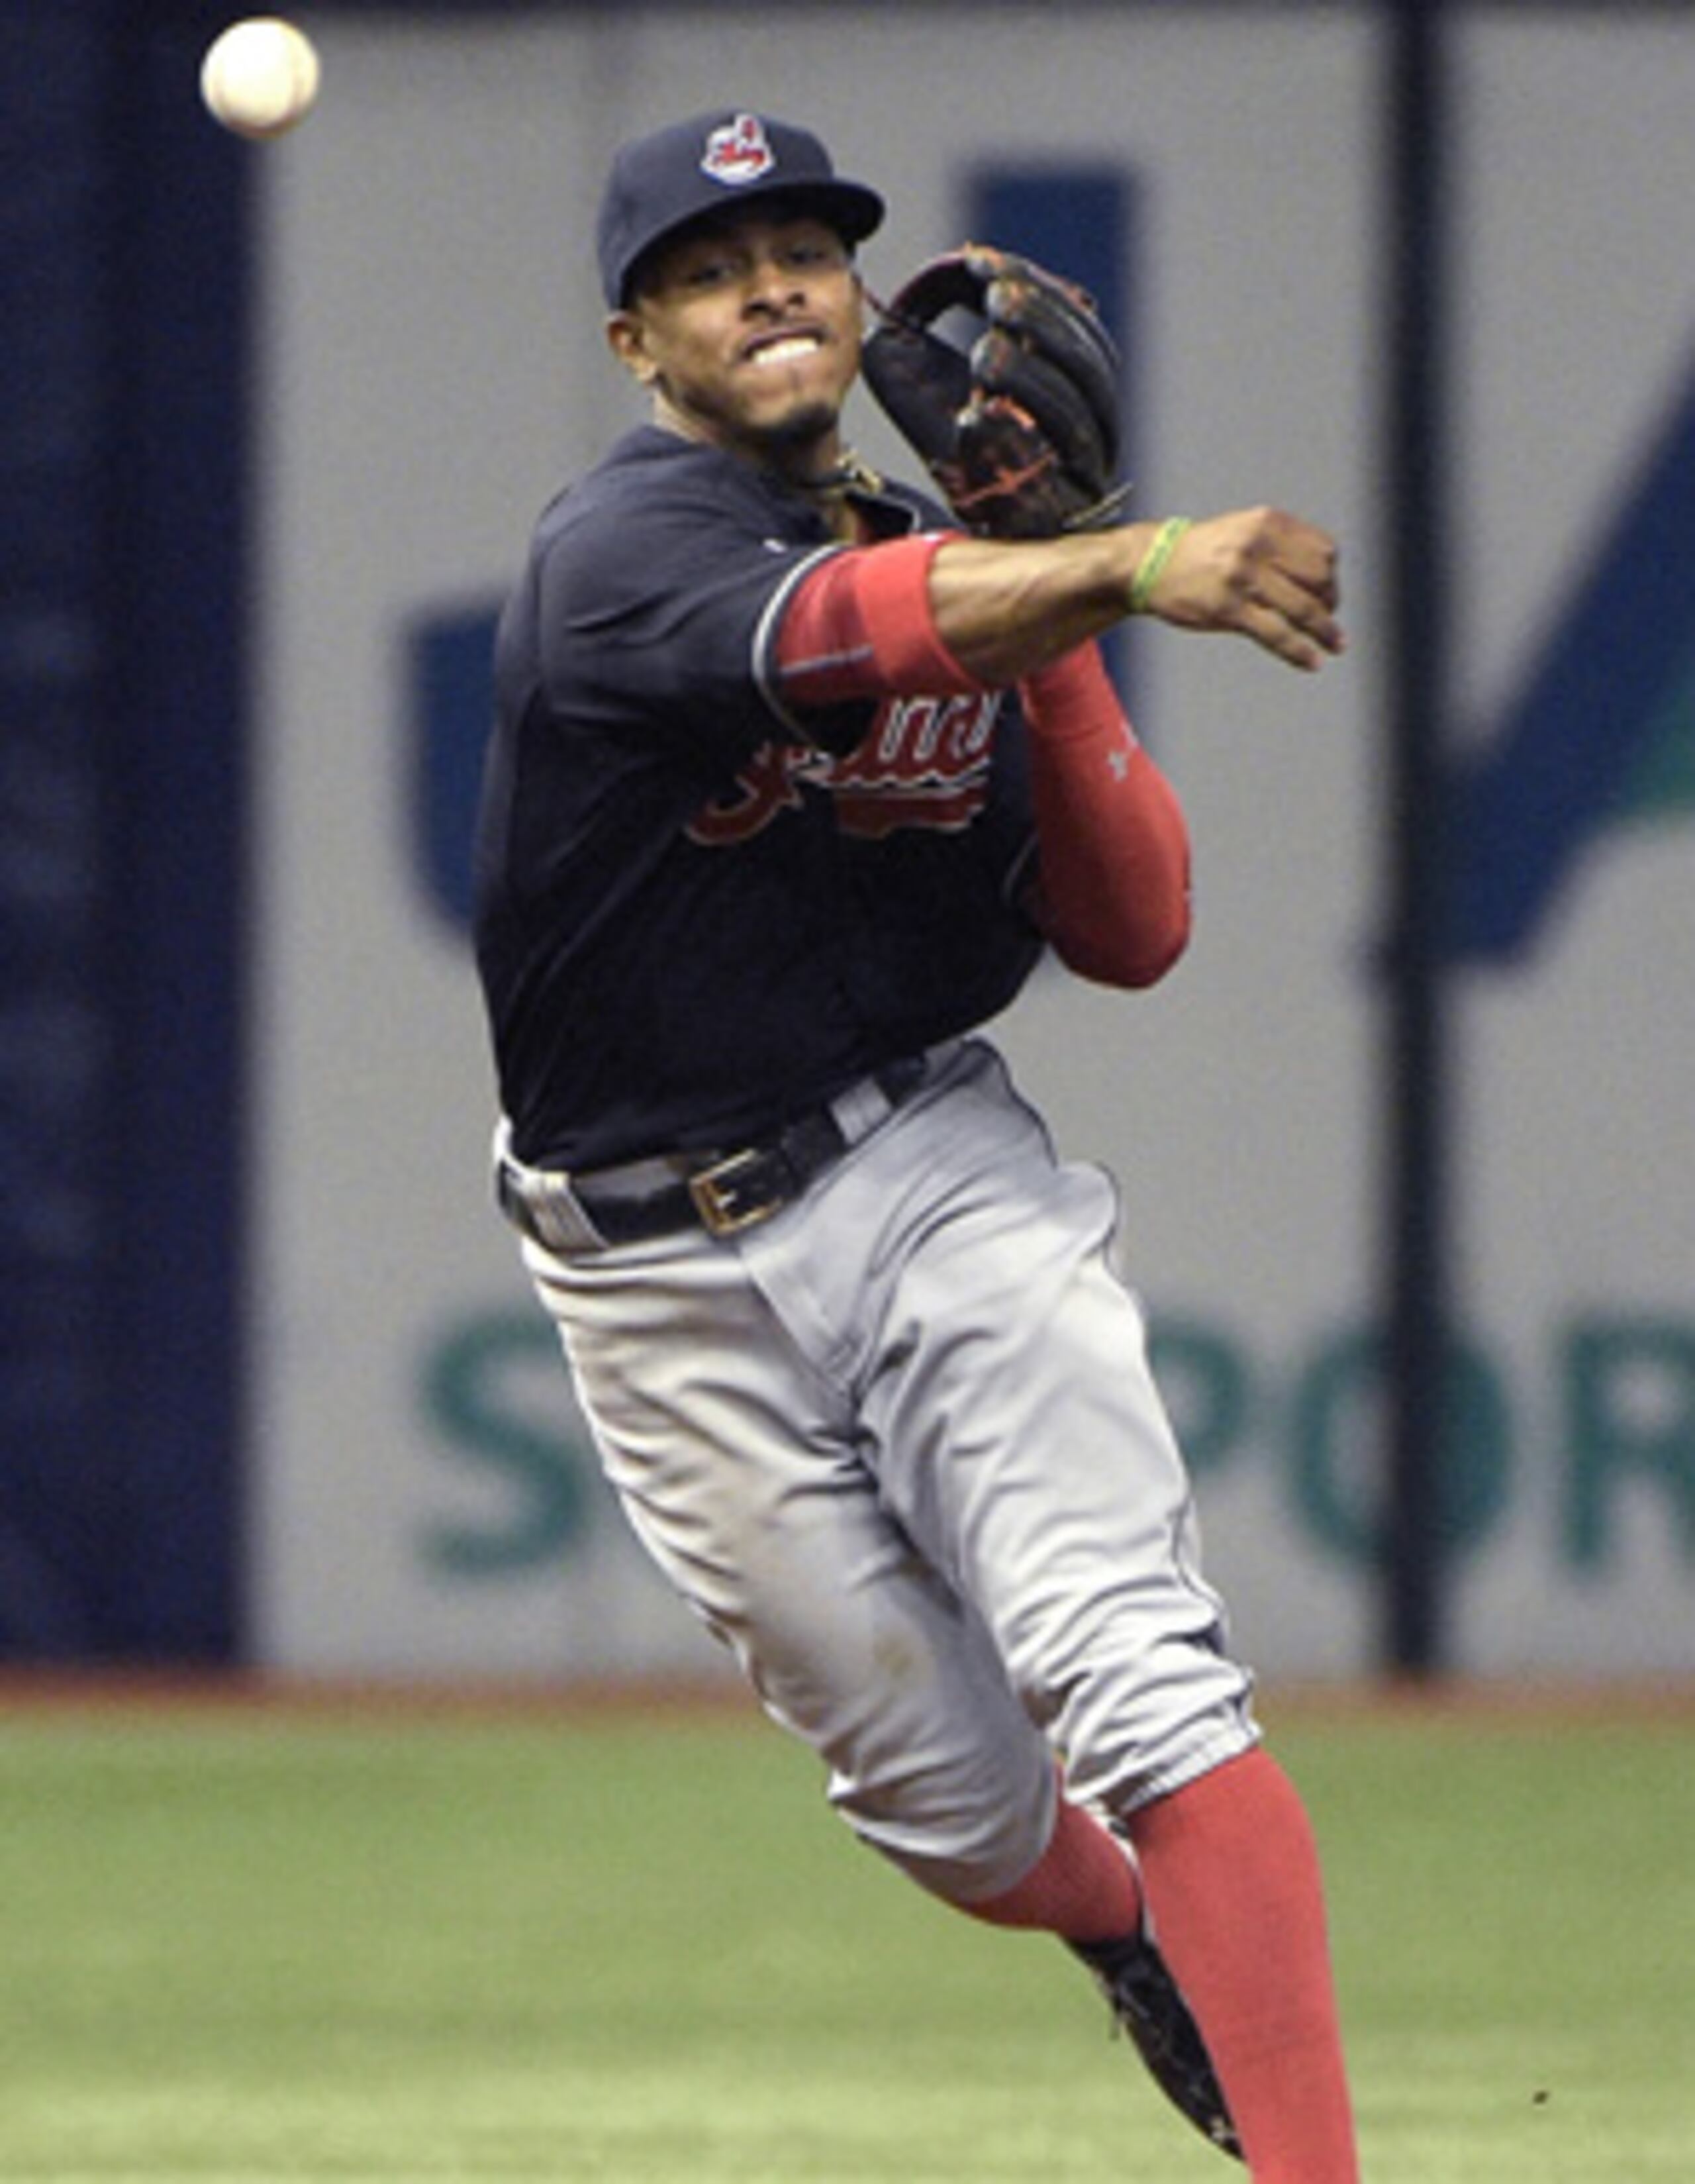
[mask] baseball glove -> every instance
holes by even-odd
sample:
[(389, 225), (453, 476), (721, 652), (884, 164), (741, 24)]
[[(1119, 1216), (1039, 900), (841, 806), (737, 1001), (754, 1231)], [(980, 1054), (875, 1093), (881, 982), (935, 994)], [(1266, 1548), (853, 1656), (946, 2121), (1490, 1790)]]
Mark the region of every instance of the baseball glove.
[[(925, 265), (884, 305), (863, 351), (863, 374), (875, 398), (927, 466), (961, 521), (975, 532), (1002, 538), (1040, 538), (1098, 526), (1115, 519), (1128, 488), (1114, 485), (1119, 449), (1117, 350), (1086, 292), (1024, 259), (988, 246), (968, 244)], [(936, 321), (953, 309), (972, 313), (986, 323), (967, 352), (933, 332)]]

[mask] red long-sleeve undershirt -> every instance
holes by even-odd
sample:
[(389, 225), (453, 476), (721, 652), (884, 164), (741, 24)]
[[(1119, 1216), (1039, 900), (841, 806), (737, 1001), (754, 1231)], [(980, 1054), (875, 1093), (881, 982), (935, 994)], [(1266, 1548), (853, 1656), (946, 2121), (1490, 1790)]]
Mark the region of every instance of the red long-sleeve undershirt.
[[(1092, 643), (1070, 652), (1018, 685), (1030, 735), (1031, 789), (1040, 856), (1038, 914), (1043, 932), (1069, 968), (1098, 983), (1125, 988), (1153, 984), (1181, 956), (1190, 932), (1189, 846), (1186, 825), (1173, 788), (1136, 739)], [(983, 688), (953, 660), (936, 629), (929, 603), (927, 571), (942, 538), (932, 534), (834, 554), (806, 574), (786, 604), (775, 648), (781, 699), (798, 714), (885, 694), (968, 694)]]

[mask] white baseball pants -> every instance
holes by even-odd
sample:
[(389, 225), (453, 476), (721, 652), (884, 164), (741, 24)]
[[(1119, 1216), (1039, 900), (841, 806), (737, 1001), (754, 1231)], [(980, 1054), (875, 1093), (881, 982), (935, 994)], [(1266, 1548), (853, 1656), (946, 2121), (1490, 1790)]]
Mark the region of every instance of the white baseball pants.
[(1182, 1785), (1254, 1742), (1248, 1674), (1230, 1656), (1220, 1602), (1201, 1578), (1190, 1484), (1147, 1364), (1142, 1312), (1109, 1262), (1116, 1196), (1098, 1169), (1057, 1162), (1045, 1129), (983, 1040), (952, 1049), (925, 1087), (775, 1218), (728, 1240), (697, 1233), (566, 1257), (526, 1242), (525, 1263), (556, 1323), (604, 1465), (640, 1536), (681, 1592), (736, 1654), (770, 1716), (813, 1745), (830, 1769), (831, 1801), (857, 1831), (936, 1893), (964, 1904), (1001, 1894), (1035, 1865), (1052, 1830), (1057, 1756), (1072, 1797), (1120, 1815)]

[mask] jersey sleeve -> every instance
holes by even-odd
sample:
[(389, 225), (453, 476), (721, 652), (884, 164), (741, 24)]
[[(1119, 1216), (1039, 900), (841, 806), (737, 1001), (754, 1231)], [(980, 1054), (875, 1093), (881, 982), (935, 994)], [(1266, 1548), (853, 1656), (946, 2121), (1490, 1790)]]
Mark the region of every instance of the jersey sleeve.
[(765, 632), (780, 618), (782, 601), (810, 566), (835, 550), (831, 543), (788, 539), (693, 483), (627, 505), (599, 507), (593, 494), (565, 506), (561, 519), (539, 543), (532, 566), (533, 666), (540, 694), (549, 711), (614, 735), (670, 740), (706, 775), (737, 765), (766, 739), (794, 734), (793, 722), (775, 708), (758, 671)]
[(770, 621), (760, 671), (778, 706), (806, 720), (823, 710), (862, 700), (917, 692), (938, 696), (975, 695), (984, 688), (949, 653), (937, 629), (929, 599), (929, 569), (945, 534), (928, 531), (868, 546), (845, 547), (798, 570)]

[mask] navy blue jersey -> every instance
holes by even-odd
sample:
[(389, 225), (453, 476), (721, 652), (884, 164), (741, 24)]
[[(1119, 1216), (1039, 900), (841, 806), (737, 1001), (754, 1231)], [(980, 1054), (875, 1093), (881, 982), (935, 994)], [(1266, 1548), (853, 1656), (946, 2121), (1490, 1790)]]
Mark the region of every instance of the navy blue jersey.
[[(1031, 971), (1042, 944), (1018, 896), (1033, 844), (1023, 724), (1012, 694), (937, 698), (920, 690), (811, 719), (786, 713), (773, 684), (773, 657), (784, 601), (817, 557), (837, 549), (815, 504), (736, 457), (650, 426), (636, 431), (546, 510), (499, 629), (497, 705), (478, 831), (476, 944), (503, 1106), (520, 1159), (581, 1170), (665, 1149), (732, 1146), (818, 1103), (873, 1068), (981, 1022), (1007, 1005)], [(888, 488), (864, 504), (886, 535), (946, 525), (945, 515), (918, 495)]]

